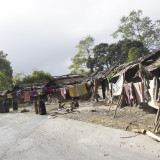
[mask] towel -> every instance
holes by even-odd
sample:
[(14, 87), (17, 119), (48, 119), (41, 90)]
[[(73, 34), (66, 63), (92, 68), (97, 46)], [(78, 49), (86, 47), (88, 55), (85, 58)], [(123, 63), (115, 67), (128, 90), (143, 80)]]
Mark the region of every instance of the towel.
[(71, 97), (76, 97), (76, 94), (75, 87), (71, 87), (70, 86), (69, 91)]
[(39, 96), (38, 95), (38, 92), (35, 90), (31, 91), (30, 92), (30, 96), (35, 97)]
[(24, 91), (24, 102), (29, 101), (30, 101), (30, 92), (28, 91)]
[(66, 95), (65, 97), (66, 93), (66, 89), (64, 88), (60, 88), (60, 91), (63, 98), (66, 99)]
[(84, 83), (82, 85), (83, 95), (87, 94), (88, 93), (86, 87)]
[(76, 97), (79, 97), (80, 95), (78, 90), (78, 86), (75, 87)]
[(81, 96), (83, 95), (83, 88), (81, 84), (79, 84), (78, 86), (77, 84), (77, 89), (80, 97)]
[(136, 96), (137, 104), (143, 103), (144, 101), (144, 84), (141, 82), (136, 83), (132, 84), (134, 85), (135, 94)]

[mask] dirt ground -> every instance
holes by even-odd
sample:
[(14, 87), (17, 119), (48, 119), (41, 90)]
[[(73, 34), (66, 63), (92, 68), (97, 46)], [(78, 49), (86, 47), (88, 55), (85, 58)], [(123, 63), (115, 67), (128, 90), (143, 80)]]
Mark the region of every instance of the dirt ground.
[[(144, 129), (148, 130), (153, 131), (154, 125), (154, 123), (156, 116), (157, 111), (150, 107), (144, 108), (142, 108), (139, 106), (132, 107), (128, 106), (120, 109), (119, 107), (117, 110), (116, 116), (114, 119), (115, 107), (115, 106), (110, 107), (104, 105), (104, 101), (101, 101), (97, 103), (95, 102), (88, 102), (84, 101), (86, 102), (78, 102), (80, 103), (80, 107), (76, 109), (72, 112), (68, 113), (64, 111), (65, 109), (61, 111), (58, 111), (58, 103), (54, 102), (55, 103), (48, 103), (47, 101), (46, 106), (47, 112), (50, 116), (51, 115), (55, 114), (57, 118), (58, 117), (62, 117), (71, 119), (81, 121), (87, 122), (95, 124), (100, 124), (104, 126), (109, 127), (121, 129), (130, 131), (133, 129)], [(34, 108), (31, 104), (29, 108), (30, 112), (34, 112)], [(65, 108), (69, 108), (69, 102), (65, 102)], [(22, 108), (18, 109), (21, 110), (21, 109)], [(29, 107), (24, 107), (27, 108)]]
[[(116, 116), (114, 119), (115, 107), (113, 105), (109, 111), (109, 106), (104, 106), (103, 103), (99, 102), (100, 103), (82, 103), (80, 104), (80, 108), (75, 110), (75, 112), (69, 114), (65, 114), (64, 117), (76, 120), (93, 123), (95, 124), (99, 124), (103, 125), (107, 127), (111, 127), (120, 129), (132, 131), (130, 130), (135, 129), (143, 129), (150, 130), (152, 131), (154, 127), (154, 123), (156, 115), (156, 110), (152, 109), (153, 108), (148, 108), (132, 107), (128, 106), (121, 109), (119, 107), (117, 110)], [(89, 106), (89, 104), (91, 108), (90, 109), (86, 106)]]

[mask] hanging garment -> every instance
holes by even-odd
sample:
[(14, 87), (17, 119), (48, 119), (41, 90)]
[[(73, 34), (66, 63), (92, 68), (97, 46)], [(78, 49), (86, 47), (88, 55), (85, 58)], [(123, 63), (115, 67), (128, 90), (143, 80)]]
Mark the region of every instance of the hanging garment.
[(37, 91), (40, 96), (42, 93), (42, 89), (40, 89), (38, 90)]
[(82, 85), (83, 95), (87, 94), (88, 93), (84, 82)]
[(99, 84), (97, 79), (95, 79), (94, 82), (94, 92), (97, 93), (98, 91), (98, 89), (99, 85), (98, 87)]
[(29, 101), (30, 101), (30, 92), (28, 91), (24, 91), (24, 102)]
[(83, 95), (83, 88), (81, 84), (78, 84), (77, 87), (77, 89), (80, 97), (81, 96)]
[(70, 86), (69, 91), (71, 97), (76, 97), (76, 94), (75, 87), (71, 87)]
[(35, 90), (31, 91), (30, 92), (30, 96), (35, 97), (39, 96), (38, 95), (38, 92)]
[(113, 84), (112, 88), (112, 92), (114, 96), (118, 96), (122, 94), (123, 84), (124, 79), (123, 78), (123, 73), (119, 78), (115, 84)]
[(7, 93), (7, 98), (10, 99), (12, 98), (12, 96), (10, 92), (8, 95)]
[(50, 95), (52, 92), (52, 91), (51, 87), (47, 87), (46, 89), (49, 93)]
[(63, 98), (66, 99), (66, 89), (64, 88), (60, 88), (60, 91)]
[(160, 91), (159, 84), (157, 78), (154, 77), (153, 81), (154, 79), (154, 86), (153, 93), (154, 103), (155, 105), (160, 107)]
[(135, 92), (137, 104), (143, 103), (144, 101), (144, 83), (140, 82), (136, 83), (133, 84)]
[(76, 97), (79, 97), (80, 95), (78, 90), (78, 86), (75, 87)]
[(123, 85), (125, 94), (126, 96), (126, 103), (131, 105), (132, 107), (135, 103), (135, 96), (134, 92), (133, 83), (128, 83)]
[(19, 97), (21, 96), (21, 89), (16, 92), (16, 96)]

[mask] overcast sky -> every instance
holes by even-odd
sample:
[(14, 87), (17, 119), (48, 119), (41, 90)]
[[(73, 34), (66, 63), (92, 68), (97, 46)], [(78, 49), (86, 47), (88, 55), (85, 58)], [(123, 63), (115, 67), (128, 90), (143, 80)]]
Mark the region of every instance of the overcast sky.
[(71, 63), (70, 59), (79, 51), (75, 47), (79, 42), (79, 41), (88, 35), (95, 37), (95, 45), (103, 42), (110, 43), (118, 41), (110, 36), (116, 29), (122, 16), (127, 16), (131, 10), (143, 10), (143, 15), (148, 16), (154, 21), (160, 19), (160, 0), (0, 0), (0, 49), (7, 53), (14, 72), (23, 72), (26, 74), (32, 74), (32, 69), (43, 70), (54, 76), (68, 74), (69, 72), (68, 67)]

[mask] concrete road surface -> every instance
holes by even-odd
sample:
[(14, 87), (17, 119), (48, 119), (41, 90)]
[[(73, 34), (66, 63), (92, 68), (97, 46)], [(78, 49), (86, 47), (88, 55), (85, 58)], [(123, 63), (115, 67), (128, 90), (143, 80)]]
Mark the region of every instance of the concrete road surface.
[(29, 113), (9, 113), (7, 114), (0, 114), (0, 160), (160, 160), (160, 143), (157, 142), (146, 136), (142, 135), (137, 135), (133, 133), (101, 126), (73, 120), (61, 118), (49, 119), (45, 116), (36, 115)]

